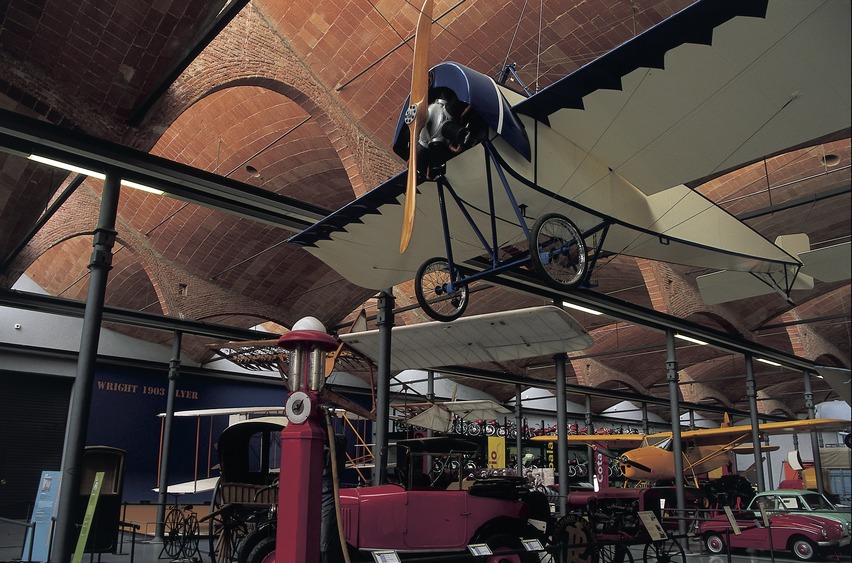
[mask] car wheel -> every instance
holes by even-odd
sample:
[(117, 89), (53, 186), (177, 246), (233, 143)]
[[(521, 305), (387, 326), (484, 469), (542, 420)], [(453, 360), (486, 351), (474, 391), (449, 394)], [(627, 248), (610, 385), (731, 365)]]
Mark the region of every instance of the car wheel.
[(801, 561), (810, 561), (816, 558), (817, 554), (817, 548), (815, 544), (806, 538), (800, 536), (796, 536), (791, 539), (790, 549), (795, 557), (797, 559)]
[(275, 548), (276, 536), (269, 536), (264, 538), (254, 546), (247, 558), (247, 563), (275, 563)]
[(241, 543), (237, 551), (237, 563), (248, 563), (254, 549), (262, 541), (270, 537), (274, 539), (276, 536), (276, 525), (268, 524), (259, 527), (245, 538)]
[(494, 555), (484, 557), (483, 563), (537, 563), (539, 559), (537, 554), (523, 551), (523, 546), (518, 536), (511, 534), (498, 534), (489, 538), (486, 542)]
[(713, 554), (718, 554), (726, 552), (726, 546), (723, 539), (720, 535), (716, 534), (710, 534), (705, 537), (704, 542), (705, 546), (709, 552)]

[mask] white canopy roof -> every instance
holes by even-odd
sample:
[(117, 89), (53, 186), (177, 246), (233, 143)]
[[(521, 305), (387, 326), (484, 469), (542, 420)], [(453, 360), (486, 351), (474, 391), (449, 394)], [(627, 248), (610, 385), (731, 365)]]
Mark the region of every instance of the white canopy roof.
[[(593, 340), (586, 330), (565, 311), (554, 305), (460, 318), (451, 323), (431, 322), (392, 328), (391, 368), (396, 371), (485, 362), (502, 362), (581, 350), (592, 346)], [(379, 329), (341, 335), (340, 340), (376, 362), (379, 356)]]

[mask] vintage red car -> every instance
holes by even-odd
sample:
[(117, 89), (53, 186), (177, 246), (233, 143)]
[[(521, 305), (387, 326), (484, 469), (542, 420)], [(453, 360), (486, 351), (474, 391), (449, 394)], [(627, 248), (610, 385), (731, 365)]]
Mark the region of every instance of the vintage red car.
[[(396, 465), (391, 482), (383, 485), (340, 489), (341, 519), (349, 552), (355, 560), (373, 561), (371, 552), (391, 550), (401, 556), (419, 554), (471, 554), (468, 545), (486, 544), (493, 554), (476, 560), (484, 563), (537, 563), (551, 560), (553, 552), (545, 552), (547, 545), (567, 544), (566, 537), (577, 538), (576, 520), (552, 518), (548, 499), (543, 492), (531, 490), (524, 477), (494, 475), (483, 478), (470, 478), (471, 461), (478, 451), (478, 444), (464, 439), (442, 437), (399, 441), (396, 447)], [(272, 563), (274, 559), (274, 533), (261, 526), (254, 536), (247, 537), (244, 547), (251, 546), (251, 554), (240, 553), (239, 560), (249, 563)], [(523, 539), (538, 540), (545, 550), (525, 551)], [(265, 534), (266, 538), (256, 542), (257, 534)]]
[(464, 466), (467, 458), (476, 452), (476, 443), (452, 438), (426, 438), (398, 443), (396, 484), (340, 490), (342, 520), (345, 524), (347, 543), (360, 550), (391, 549), (400, 552), (466, 551), (470, 543), (486, 543), (492, 548), (521, 549), (520, 538), (540, 537), (550, 516), (549, 504), (543, 494), (528, 490), (524, 478), (500, 477), (472, 480), (465, 479)]
[(802, 514), (784, 513), (771, 514), (766, 517), (770, 525), (766, 526), (762, 514), (751, 511), (737, 511), (732, 513), (740, 534), (734, 534), (729, 518), (724, 514), (718, 515), (699, 523), (698, 531), (707, 550), (713, 554), (724, 553), (728, 548), (739, 549), (748, 548), (752, 549), (791, 552), (795, 558), (804, 561), (814, 560), (824, 553), (835, 551), (850, 543), (850, 535), (838, 521), (822, 517)]

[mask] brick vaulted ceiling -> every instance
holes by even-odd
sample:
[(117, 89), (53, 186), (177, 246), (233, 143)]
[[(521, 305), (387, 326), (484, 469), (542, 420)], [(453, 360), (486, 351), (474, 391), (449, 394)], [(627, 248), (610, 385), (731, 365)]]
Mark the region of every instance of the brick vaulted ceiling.
[[(161, 0), (143, 3), (127, 0), (10, 0), (0, 10), (0, 108), (137, 149), (332, 210), (337, 209), (405, 167), (390, 150), (391, 135), (408, 89), (417, 6), (409, 2), (377, 0), (250, 1)], [(294, 233), (177, 200), (123, 188), (119, 204), (118, 239), (106, 297), (107, 305), (244, 327), (270, 320), (287, 328), (304, 315), (314, 315), (331, 327), (342, 326), (363, 306), (375, 313), (374, 292), (349, 283), (331, 268), (285, 240)], [(438, 0), (431, 63), (452, 59), (494, 77), (509, 62), (529, 86), (541, 89), (690, 4), (688, 0), (582, 0), (530, 3), (519, 0)], [(792, 304), (776, 294), (708, 307), (697, 294), (695, 277), (708, 271), (615, 256), (597, 269), (594, 291), (737, 335), (829, 366), (850, 367), (850, 283), (816, 283), (814, 290), (794, 292)], [(814, 248), (850, 240), (850, 141), (846, 132), (692, 186), (771, 240), (783, 233), (806, 232)], [(75, 177), (0, 151), (0, 284), (7, 289), (24, 273), (53, 295), (83, 301), (87, 291), (87, 266), (102, 184), (87, 178), (19, 253), (12, 253), (52, 201)], [(595, 337), (595, 346), (569, 362), (569, 383), (621, 390), (666, 397), (664, 334), (643, 327), (580, 313), (577, 317)], [(678, 344), (684, 400), (746, 409), (743, 358), (718, 350)], [(801, 373), (756, 365), (761, 412), (794, 414), (803, 410)], [(495, 287), (476, 294), (467, 315), (542, 304), (541, 299)], [(479, 367), (553, 381), (547, 357), (526, 362)], [(183, 352), (199, 362), (210, 358), (205, 340), (188, 337)], [(393, 288), (398, 308), (416, 303), (411, 283)], [(167, 345), (172, 335), (154, 330), (116, 328)], [(427, 320), (415, 307), (397, 315), (397, 324)], [(515, 394), (514, 386), (488, 386), (500, 400)], [(836, 397), (824, 383), (814, 381), (817, 399)], [(614, 401), (596, 398), (593, 408), (603, 409)], [(227, 26), (214, 27), (221, 13), (228, 15)]]

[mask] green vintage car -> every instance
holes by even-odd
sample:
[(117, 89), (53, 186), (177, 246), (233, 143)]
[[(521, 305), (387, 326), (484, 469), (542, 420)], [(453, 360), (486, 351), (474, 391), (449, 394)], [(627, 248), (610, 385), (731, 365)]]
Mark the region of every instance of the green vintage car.
[(845, 507), (838, 507), (822, 494), (809, 490), (787, 489), (757, 493), (746, 509), (758, 513), (762, 507), (765, 512), (772, 514), (780, 512), (805, 513), (815, 516), (819, 516), (835, 520), (843, 524), (844, 530), (847, 535), (852, 533), (852, 513)]

